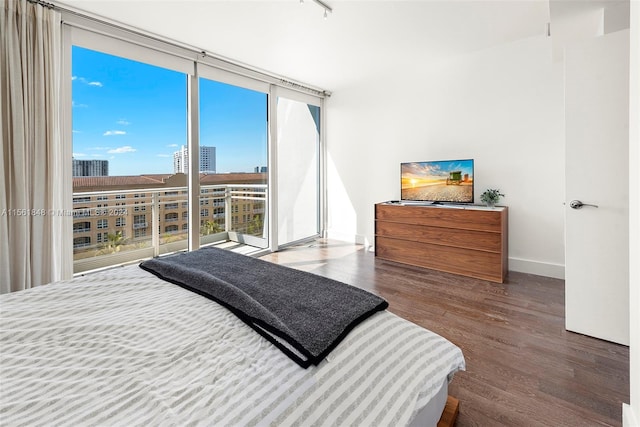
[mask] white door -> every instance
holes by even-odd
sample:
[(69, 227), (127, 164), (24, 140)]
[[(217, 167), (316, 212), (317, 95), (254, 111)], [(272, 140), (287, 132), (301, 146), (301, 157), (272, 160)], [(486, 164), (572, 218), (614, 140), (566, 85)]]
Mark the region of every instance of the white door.
[(565, 243), (566, 329), (572, 331), (622, 344), (629, 345), (628, 181), (629, 31), (625, 30), (599, 37), (567, 50), (565, 56), (566, 172)]

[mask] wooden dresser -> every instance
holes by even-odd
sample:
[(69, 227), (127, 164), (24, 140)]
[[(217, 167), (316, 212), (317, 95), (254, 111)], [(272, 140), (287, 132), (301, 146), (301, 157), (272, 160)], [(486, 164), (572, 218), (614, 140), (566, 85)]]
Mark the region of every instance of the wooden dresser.
[(397, 203), (386, 202), (375, 205), (375, 254), (378, 258), (496, 282), (503, 283), (508, 271), (508, 209), (504, 207), (487, 208), (480, 206), (455, 206), (405, 205)]

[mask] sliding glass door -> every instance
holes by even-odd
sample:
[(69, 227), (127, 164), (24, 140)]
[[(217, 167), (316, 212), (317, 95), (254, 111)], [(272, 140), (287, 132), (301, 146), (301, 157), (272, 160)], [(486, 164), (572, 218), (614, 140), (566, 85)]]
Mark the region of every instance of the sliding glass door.
[(276, 118), (277, 116), (277, 142), (276, 146), (277, 158), (277, 211), (278, 247), (316, 236), (320, 233), (320, 152), (321, 112), (320, 99), (278, 88)]
[(226, 240), (259, 248), (268, 248), (267, 208), (268, 170), (267, 141), (268, 137), (267, 103), (269, 85), (246, 79), (205, 66), (199, 65), (199, 134), (201, 167), (204, 156), (208, 156), (210, 163), (208, 170), (200, 169), (200, 244), (204, 245)]

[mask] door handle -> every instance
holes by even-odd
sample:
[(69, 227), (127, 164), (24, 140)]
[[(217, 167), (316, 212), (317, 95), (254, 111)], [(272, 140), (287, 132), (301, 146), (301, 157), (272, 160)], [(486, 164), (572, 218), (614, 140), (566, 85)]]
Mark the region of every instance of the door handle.
[(585, 206), (588, 206), (598, 208), (598, 205), (584, 203), (579, 200), (572, 200), (570, 203), (570, 207), (574, 209), (580, 209)]

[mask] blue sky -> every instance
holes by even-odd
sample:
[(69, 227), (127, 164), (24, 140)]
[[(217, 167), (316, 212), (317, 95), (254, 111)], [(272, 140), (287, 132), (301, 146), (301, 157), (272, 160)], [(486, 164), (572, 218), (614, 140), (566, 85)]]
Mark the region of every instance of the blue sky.
[[(187, 143), (186, 87), (187, 76), (181, 73), (74, 46), (72, 53), (73, 147), (74, 158), (109, 160), (109, 175), (137, 175), (147, 173), (173, 173), (173, 152)], [(216, 146), (217, 172), (252, 172), (255, 166), (266, 166), (267, 115), (265, 94), (207, 80), (200, 79), (200, 145)]]

